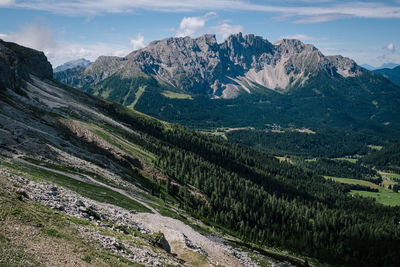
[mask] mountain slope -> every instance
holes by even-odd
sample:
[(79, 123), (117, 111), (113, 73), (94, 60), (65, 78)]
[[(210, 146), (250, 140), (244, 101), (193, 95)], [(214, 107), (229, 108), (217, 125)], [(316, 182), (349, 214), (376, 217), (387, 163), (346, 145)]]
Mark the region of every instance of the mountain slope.
[(400, 86), (400, 66), (397, 66), (392, 69), (388, 68), (378, 69), (373, 71), (373, 72), (381, 75), (388, 79), (395, 84)]
[[(4, 42), (0, 55), (14, 53), (9, 61), (1, 61), (2, 67), (11, 74), (3, 81), (19, 80), (19, 87), (10, 82), (0, 91), (1, 171), (0, 179), (9, 185), (14, 184), (20, 192), (7, 195), (6, 202), (19, 201), (33, 205), (41, 204), (38, 217), (42, 215), (43, 205), (50, 207), (52, 216), (63, 214), (73, 221), (78, 217), (84, 219), (78, 221), (90, 242), (110, 251), (111, 255), (123, 257), (124, 262), (137, 262), (149, 265), (165, 264), (183, 265), (183, 260), (190, 264), (235, 266), (256, 264), (254, 257), (276, 262), (262, 255), (277, 256), (298, 264), (309, 262), (315, 265), (321, 263), (358, 266), (394, 265), (399, 261), (400, 231), (399, 226), (400, 212), (398, 208), (380, 206), (370, 200), (350, 196), (351, 185), (338, 184), (261, 152), (237, 145), (173, 124), (166, 123), (123, 107), (119, 104), (102, 100), (52, 80), (43, 54)], [(69, 240), (52, 220), (45, 224), (27, 219), (24, 211), (14, 211), (7, 205), (9, 212), (1, 213), (0, 232), (9, 227), (8, 222), (16, 219), (20, 225), (28, 225), (62, 241)], [(13, 231), (0, 233), (11, 246)], [(41, 71), (30, 72), (30, 62), (42, 66)], [(252, 249), (248, 252), (235, 247), (243, 243)], [(17, 61), (23, 54), (24, 60), (16, 66), (8, 63)], [(91, 254), (95, 261), (101, 261), (102, 255)], [(214, 236), (224, 234), (225, 239)], [(153, 80), (146, 80), (150, 86)], [(254, 253), (255, 248), (262, 254)]]
[(393, 130), (400, 131), (400, 89), (381, 77), (363, 69), (350, 59), (339, 56), (325, 56), (315, 47), (296, 40), (282, 40), (274, 45), (259, 36), (237, 34), (229, 37), (219, 45), (213, 35), (205, 35), (195, 39), (186, 38), (170, 38), (150, 43), (147, 47), (133, 52), (125, 57), (101, 57), (88, 68), (78, 70), (70, 74), (66, 73), (59, 80), (95, 95), (118, 102), (124, 105), (163, 120), (204, 128), (209, 127), (226, 127), (253, 126), (262, 128), (267, 124), (276, 124), (286, 127), (338, 127), (343, 129), (362, 130), (393, 135)]

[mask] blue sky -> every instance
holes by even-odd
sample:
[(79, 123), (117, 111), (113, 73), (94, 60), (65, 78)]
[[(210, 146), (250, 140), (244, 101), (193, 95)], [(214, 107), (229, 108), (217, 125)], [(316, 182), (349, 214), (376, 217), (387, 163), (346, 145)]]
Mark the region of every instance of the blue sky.
[(215, 33), (219, 41), (236, 32), (253, 33), (274, 42), (284, 37), (300, 39), (304, 42), (313, 44), (326, 55), (340, 54), (355, 59), (357, 63), (378, 66), (388, 62), (400, 63), (400, 0), (377, 1), (289, 0), (195, 0), (58, 0), (0, 0), (0, 38), (44, 51), (54, 67), (69, 60), (84, 57), (93, 61), (100, 55), (112, 55), (123, 56), (135, 49), (141, 48), (151, 41), (173, 36), (187, 36), (196, 37), (205, 33)]

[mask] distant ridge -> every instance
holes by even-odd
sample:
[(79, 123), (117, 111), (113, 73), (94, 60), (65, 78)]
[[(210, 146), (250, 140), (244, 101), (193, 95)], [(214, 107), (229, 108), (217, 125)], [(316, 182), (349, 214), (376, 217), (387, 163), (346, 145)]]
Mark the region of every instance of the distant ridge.
[(396, 63), (385, 63), (383, 64), (379, 67), (375, 67), (368, 64), (364, 64), (360, 65), (362, 67), (368, 70), (372, 71), (374, 70), (386, 68), (391, 69), (395, 68), (396, 67), (400, 65)]
[(380, 74), (381, 75), (388, 79), (395, 84), (400, 86), (400, 66), (398, 66), (392, 69), (388, 68), (386, 68), (374, 70), (374, 73)]
[(74, 68), (79, 66), (85, 68), (89, 66), (92, 62), (86, 59), (82, 58), (74, 60), (70, 61), (69, 61), (61, 65), (56, 67), (54, 70), (54, 72), (58, 72), (65, 71), (65, 70)]

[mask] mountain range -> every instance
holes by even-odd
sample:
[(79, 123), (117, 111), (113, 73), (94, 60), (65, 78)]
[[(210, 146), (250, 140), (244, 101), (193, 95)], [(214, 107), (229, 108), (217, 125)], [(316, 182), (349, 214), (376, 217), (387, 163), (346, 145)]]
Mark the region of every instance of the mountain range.
[(169, 38), (159, 41), (151, 42), (147, 47), (137, 50), (122, 58), (112, 57), (101, 57), (83, 72), (88, 81), (82, 84), (97, 84), (112, 76), (118, 75), (122, 78), (134, 78), (140, 76), (154, 78), (162, 87), (171, 87), (177, 90), (194, 94), (206, 95), (212, 98), (221, 98), (228, 99), (235, 98), (242, 94), (250, 94), (255, 92), (254, 87), (263, 87), (279, 92), (285, 92), (296, 85), (303, 84), (312, 76), (318, 73), (323, 73), (333, 77), (354, 77), (362, 74), (362, 69), (356, 65), (354, 61), (340, 56), (330, 56), (326, 57), (313, 46), (305, 44), (297, 40), (284, 39), (274, 44), (260, 37), (250, 34), (245, 36), (240, 33), (229, 37), (219, 45), (214, 35), (204, 35), (195, 39), (189, 37), (181, 38)]
[[(43, 53), (12, 43), (0, 42), (0, 263), (9, 266), (99, 265), (104, 266), (184, 266), (188, 265), (257, 266), (263, 265), (336, 266), (395, 266), (400, 260), (399, 208), (380, 205), (373, 200), (354, 195), (355, 190), (376, 194), (377, 189), (364, 186), (365, 182), (378, 184), (383, 179), (372, 167), (360, 166), (355, 163), (330, 160), (312, 160), (299, 164), (294, 160), (285, 160), (248, 147), (230, 143), (222, 137), (207, 134), (154, 118), (112, 101), (102, 99), (54, 80), (52, 67)], [(106, 78), (90, 74), (87, 79), (99, 80), (90, 90), (106, 87), (109, 92), (134, 90), (138, 107), (147, 96), (155, 108), (162, 97), (167, 101), (164, 107), (181, 104), (180, 99), (206, 109), (214, 105), (233, 105), (232, 121), (239, 116), (237, 106), (255, 120), (260, 113), (251, 113), (249, 102), (245, 105), (240, 101), (260, 101), (264, 96), (263, 106), (277, 105), (275, 97), (301, 96), (303, 101), (324, 94), (318, 100), (339, 95), (335, 100), (338, 106), (345, 106), (345, 96), (357, 103), (368, 100), (365, 93), (378, 99), (373, 108), (393, 114), (388, 108), (399, 100), (393, 91), (399, 89), (382, 76), (363, 72), (358, 66), (326, 69), (329, 65), (343, 66), (354, 63), (340, 57), (324, 59), (309, 46), (312, 56), (295, 56), (329, 63), (325, 67), (319, 63), (310, 67), (321, 71), (320, 77), (294, 71), (290, 75), (307, 79), (304, 85), (291, 88), (258, 88), (261, 92), (247, 91), (241, 87), (239, 95), (233, 99), (207, 93), (184, 90), (186, 99), (176, 84), (166, 88), (155, 74), (146, 74), (142, 71), (123, 78), (123, 70)], [(325, 177), (326, 167), (332, 173), (365, 174), (363, 184), (342, 184)], [(119, 62), (130, 59), (113, 58), (109, 69), (114, 71)], [(354, 103), (352, 109), (368, 112), (368, 107), (356, 107)], [(260, 42), (260, 47), (272, 49), (267, 42)], [(82, 71), (95, 71), (95, 63)], [(332, 87), (335, 82), (347, 87)], [(325, 83), (329, 86), (324, 91), (320, 86)], [(308, 146), (318, 146), (312, 139)], [(298, 62), (302, 69), (310, 68)], [(307, 96), (303, 88), (310, 88)], [(302, 135), (313, 135), (309, 130)], [(245, 57), (238, 56), (238, 63)]]
[(389, 68), (387, 69), (392, 69), (398, 66), (399, 66), (399, 64), (393, 63), (385, 63), (381, 65), (382, 66), (376, 67), (372, 66), (368, 64), (363, 64), (360, 66), (368, 70), (372, 71), (380, 69)]
[(81, 67), (85, 68), (89, 66), (92, 62), (86, 59), (82, 58), (74, 60), (70, 61), (69, 61), (59, 66), (58, 66), (54, 69), (54, 73), (67, 70), (67, 69), (71, 69), (77, 67)]
[(131, 108), (167, 121), (176, 122), (199, 128), (252, 126), (262, 128), (267, 124), (276, 124), (286, 127), (337, 127), (345, 129), (366, 130), (378, 133), (382, 133), (400, 130), (399, 88), (384, 78), (360, 67), (353, 60), (340, 56), (325, 56), (313, 45), (305, 44), (298, 40), (284, 39), (273, 44), (261, 37), (250, 34), (245, 36), (240, 33), (231, 36), (221, 43), (217, 42), (214, 35), (204, 35), (198, 38), (170, 38), (152, 42), (146, 47), (135, 51), (124, 57), (100, 57), (92, 64), (86, 68), (76, 68), (61, 72), (55, 73), (55, 79), (95, 95), (118, 102)]

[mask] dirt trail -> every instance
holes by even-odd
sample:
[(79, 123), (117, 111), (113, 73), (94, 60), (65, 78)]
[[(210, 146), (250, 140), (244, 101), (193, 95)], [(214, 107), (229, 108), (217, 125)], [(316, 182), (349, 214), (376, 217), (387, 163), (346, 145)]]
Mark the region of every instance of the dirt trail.
[[(117, 188), (111, 186), (98, 181), (94, 179), (88, 175), (82, 174), (82, 176), (73, 174), (66, 172), (49, 168), (32, 163), (23, 159), (18, 156), (14, 156), (14, 160), (28, 165), (43, 169), (44, 170), (59, 174), (79, 181), (87, 183), (89, 179), (89, 181), (94, 184), (97, 185), (107, 188), (111, 190), (127, 197), (133, 200), (138, 202), (153, 212), (153, 213), (158, 214), (158, 211), (153, 208), (146, 203), (145, 203), (141, 200), (125, 192), (124, 190)], [(83, 175), (86, 179), (82, 178)]]
[(209, 239), (194, 230), (189, 226), (178, 220), (158, 214), (139, 213), (134, 215), (137, 220), (145, 225), (151, 230), (156, 232), (159, 231), (163, 233), (168, 241), (171, 245), (172, 252), (176, 251), (177, 247), (185, 247), (185, 239), (184, 234), (195, 246), (199, 247), (207, 253), (212, 264), (226, 266), (244, 266), (241, 262), (228, 251), (224, 245)]
[(82, 176), (54, 169), (32, 163), (21, 158), (18, 155), (13, 157), (15, 161), (55, 173), (77, 180), (84, 182), (89, 182), (109, 189), (119, 193), (133, 200), (138, 202), (153, 212), (153, 214), (149, 213), (139, 213), (134, 216), (138, 222), (142, 223), (151, 230), (155, 232), (159, 231), (163, 233), (168, 241), (171, 245), (173, 251), (180, 247), (186, 247), (184, 235), (192, 243), (206, 252), (211, 262), (216, 265), (231, 266), (242, 266), (243, 264), (236, 258), (230, 254), (226, 247), (202, 235), (194, 230), (189, 226), (178, 220), (160, 215), (159, 212), (141, 200), (127, 193), (122, 189), (116, 188), (98, 181), (87, 175), (82, 174)]

